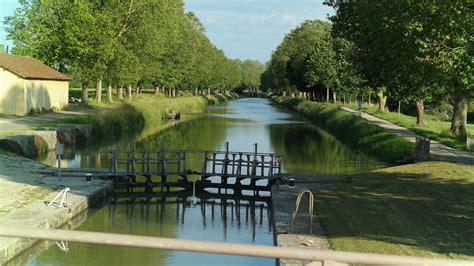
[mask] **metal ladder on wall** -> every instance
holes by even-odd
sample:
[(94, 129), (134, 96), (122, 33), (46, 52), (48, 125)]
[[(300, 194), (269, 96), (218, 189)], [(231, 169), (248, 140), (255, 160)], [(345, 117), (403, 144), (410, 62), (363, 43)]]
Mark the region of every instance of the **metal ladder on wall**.
[(297, 213), (298, 212), (302, 197), (303, 197), (305, 193), (309, 195), (309, 214), (308, 212), (310, 219), (310, 227), (309, 233), (312, 234), (313, 217), (314, 201), (314, 195), (311, 191), (307, 189), (302, 189), (298, 194), (295, 207), (293, 211), (292, 216), (290, 227), (290, 232), (293, 233), (293, 230)]

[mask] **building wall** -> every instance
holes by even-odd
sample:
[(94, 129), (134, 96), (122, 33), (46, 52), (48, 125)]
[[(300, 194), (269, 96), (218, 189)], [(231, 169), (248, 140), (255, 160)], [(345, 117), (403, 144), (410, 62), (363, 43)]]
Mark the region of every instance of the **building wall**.
[(55, 108), (60, 109), (64, 108), (68, 103), (69, 82), (65, 81), (36, 80), (22, 80), (24, 88), (25, 96), (24, 112), (27, 113), (33, 108), (37, 108), (39, 107), (49, 109)]
[(22, 79), (5, 69), (0, 68), (0, 114), (6, 114), (23, 115), (25, 108), (25, 98), (24, 87)]
[(39, 108), (51, 109), (54, 107), (60, 109), (64, 108), (68, 102), (68, 98), (69, 82), (65, 81), (39, 80), (27, 80), (20, 78), (7, 70), (0, 68), (0, 114), (8, 114), (23, 115), (29, 112), (33, 108)]

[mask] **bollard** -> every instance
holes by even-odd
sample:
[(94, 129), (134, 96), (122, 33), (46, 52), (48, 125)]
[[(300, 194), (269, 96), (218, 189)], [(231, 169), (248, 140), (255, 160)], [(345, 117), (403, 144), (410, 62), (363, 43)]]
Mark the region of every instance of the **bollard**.
[(62, 180), (61, 173), (62, 168), (61, 165), (61, 155), (63, 155), (64, 151), (64, 144), (61, 144), (59, 143), (55, 145), (55, 150), (56, 158), (58, 162), (58, 166), (57, 173), (58, 176), (60, 181)]
[(295, 179), (293, 178), (289, 178), (288, 181), (289, 181), (288, 184), (290, 188), (294, 188), (295, 186)]
[(88, 173), (86, 175), (86, 182), (91, 182), (92, 180), (92, 174)]

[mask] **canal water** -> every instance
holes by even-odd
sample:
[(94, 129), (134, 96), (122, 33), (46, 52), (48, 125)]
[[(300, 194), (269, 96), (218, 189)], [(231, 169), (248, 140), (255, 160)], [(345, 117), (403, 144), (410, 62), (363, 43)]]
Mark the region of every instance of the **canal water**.
[[(351, 149), (320, 128), (309, 123), (297, 115), (273, 105), (268, 99), (252, 98), (244, 98), (210, 107), (206, 113), (151, 136), (137, 139), (134, 144), (136, 149), (159, 149), (162, 142), (169, 149), (223, 150), (228, 140), (231, 151), (253, 151), (253, 144), (258, 142), (258, 151), (278, 154), (283, 157), (283, 172), (311, 174), (333, 174), (361, 172), (381, 167), (378, 161), (360, 152)], [(165, 203), (160, 202), (146, 203), (107, 203), (89, 211), (87, 218), (76, 230), (94, 231), (187, 239), (242, 243), (273, 246), (272, 222), (269, 208), (262, 202), (248, 204), (242, 203), (237, 206), (233, 201), (223, 204), (219, 202), (182, 199), (171, 199)], [(51, 242), (49, 249), (29, 261), (27, 265), (275, 265), (275, 260), (246, 257), (192, 253), (147, 249)], [(66, 162), (68, 167), (103, 167), (108, 158), (98, 155), (98, 148), (129, 148), (130, 143), (120, 143), (106, 147), (91, 147), (71, 153)], [(188, 168), (199, 171), (203, 163), (197, 159), (190, 159)]]

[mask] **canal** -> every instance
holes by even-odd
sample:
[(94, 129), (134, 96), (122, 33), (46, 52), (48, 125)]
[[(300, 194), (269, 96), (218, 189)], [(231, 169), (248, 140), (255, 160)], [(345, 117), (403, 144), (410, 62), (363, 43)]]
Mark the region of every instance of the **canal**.
[[(383, 166), (377, 160), (357, 151), (351, 149), (320, 128), (309, 123), (300, 117), (274, 105), (268, 99), (252, 98), (244, 98), (224, 103), (220, 105), (209, 107), (206, 113), (171, 127), (154, 135), (137, 139), (134, 144), (137, 149), (158, 149), (163, 142), (168, 149), (224, 150), (225, 142), (230, 142), (230, 149), (234, 151), (253, 151), (253, 143), (258, 143), (259, 152), (277, 153), (283, 157), (283, 171), (293, 173), (336, 174), (362, 172)], [(225, 203), (209, 201), (171, 199), (167, 202), (139, 203), (106, 203), (89, 211), (76, 230), (108, 232), (175, 238), (270, 245), (274, 245), (270, 209), (263, 203), (247, 204), (243, 203), (238, 206), (231, 202)], [(65, 243), (50, 243), (48, 249), (29, 261), (27, 265), (274, 265), (276, 261), (269, 259), (192, 253), (69, 243), (65, 249)], [(74, 151), (67, 160), (67, 167), (104, 167), (105, 156), (98, 156), (98, 148), (129, 148), (131, 143), (121, 143), (105, 147), (89, 147), (83, 150)], [(197, 171), (202, 165), (201, 161), (190, 159), (189, 166)]]

